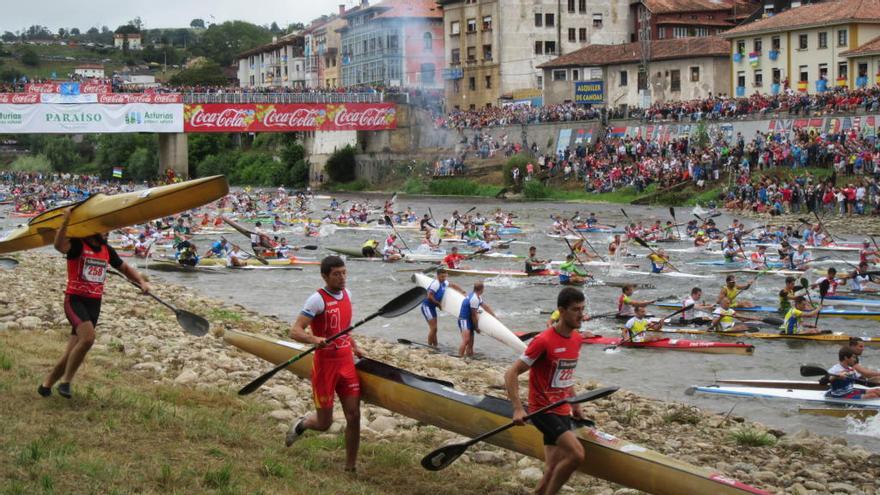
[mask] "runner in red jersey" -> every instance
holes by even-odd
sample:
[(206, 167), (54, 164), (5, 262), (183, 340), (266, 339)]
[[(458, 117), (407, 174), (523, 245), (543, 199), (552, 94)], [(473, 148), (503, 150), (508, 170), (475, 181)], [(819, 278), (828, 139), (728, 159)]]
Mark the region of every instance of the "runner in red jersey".
[(64, 210), (62, 224), (56, 233), (54, 247), (67, 257), (67, 286), (65, 291), (64, 310), (72, 329), (65, 352), (50, 372), (38, 387), (38, 393), (44, 397), (50, 396), (53, 385), (60, 380), (57, 393), (66, 398), (71, 398), (70, 383), (95, 341), (95, 329), (99, 315), (108, 265), (120, 271), (128, 278), (139, 285), (145, 294), (149, 291), (149, 286), (135, 269), (122, 261), (113, 248), (108, 245), (102, 233), (85, 238), (69, 238), (66, 234), (72, 208)]
[[(574, 395), (575, 371), (583, 338), (579, 331), (584, 314), (585, 298), (580, 290), (567, 286), (559, 292), (557, 304), (560, 315), (559, 321), (537, 336), (508, 370), (505, 375), (507, 394), (514, 408), (513, 421), (520, 425), (524, 424), (523, 418), (527, 415), (519, 396), (518, 376), (529, 370), (529, 411), (534, 411), (559, 400)], [(535, 490), (537, 494), (556, 494), (584, 459), (585, 453), (572, 429), (571, 417), (582, 418), (579, 405), (564, 404), (532, 417), (531, 422), (544, 436), (546, 472)]]
[[(354, 340), (348, 333), (328, 343), (324, 340), (351, 326), (352, 315), (351, 297), (346, 287), (346, 268), (343, 260), (337, 256), (328, 256), (321, 261), (321, 275), (326, 285), (308, 298), (289, 335), (297, 341), (318, 346), (314, 354), (311, 381), (316, 411), (299, 419), (292, 424), (287, 434), (285, 444), (289, 446), (299, 439), (306, 430), (326, 431), (333, 423), (334, 394), (339, 395), (346, 421), (345, 437), (346, 451), (345, 471), (355, 472), (360, 438), (360, 385), (354, 362), (354, 355), (362, 357)], [(305, 331), (306, 327), (311, 327), (311, 333)]]

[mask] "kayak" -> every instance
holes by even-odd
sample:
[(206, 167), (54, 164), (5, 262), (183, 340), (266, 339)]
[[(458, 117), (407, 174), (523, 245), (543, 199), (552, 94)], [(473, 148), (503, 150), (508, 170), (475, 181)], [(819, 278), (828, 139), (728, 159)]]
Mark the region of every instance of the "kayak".
[(590, 227), (585, 226), (587, 225), (580, 226), (576, 226), (574, 229), (575, 231), (585, 233), (596, 233), (617, 234), (621, 234), (626, 233), (624, 229), (617, 228), (606, 225), (601, 225), (597, 224)]
[[(729, 262), (724, 260), (709, 260), (707, 261), (703, 261), (689, 262), (688, 264), (694, 265), (711, 266), (722, 266), (730, 268), (746, 268), (750, 266), (750, 262), (740, 261)], [(768, 262), (767, 265), (771, 268), (782, 268), (782, 262)]]
[(873, 299), (859, 298), (854, 296), (842, 295), (838, 294), (833, 296), (826, 296), (824, 301), (833, 301), (833, 305), (858, 306), (880, 306), (880, 299)]
[[(213, 176), (137, 191), (113, 195), (96, 194), (74, 205), (67, 232), (70, 237), (83, 237), (145, 222), (195, 208), (225, 196), (228, 191), (228, 184), (224, 176)], [(53, 243), (56, 229), (60, 227), (64, 211), (68, 206), (49, 210), (31, 219), (29, 223), (14, 230), (0, 241), (0, 254), (46, 246)]]
[[(824, 343), (844, 344), (848, 342), (851, 336), (841, 332), (837, 332), (817, 334), (784, 334), (776, 332), (714, 332), (692, 326), (687, 326), (681, 327), (672, 325), (665, 325), (661, 330), (653, 331), (659, 333), (670, 333), (694, 335), (709, 335), (725, 337), (744, 338), (752, 338), (768, 340), (800, 340)], [(867, 346), (880, 347), (880, 337), (860, 337)]]
[(710, 279), (715, 277), (711, 275), (702, 275), (679, 272), (662, 272), (658, 273), (641, 271), (631, 270), (626, 269), (624, 270), (611, 270), (615, 273), (619, 272), (622, 274), (643, 275), (660, 276), (664, 276), (676, 278), (689, 278)]
[[(264, 265), (254, 258), (250, 258), (245, 261), (245, 266), (279, 266), (302, 265), (320, 265), (321, 262), (317, 260), (309, 260), (294, 257), (290, 258), (266, 258), (268, 265)], [(226, 266), (226, 258), (202, 258), (199, 262), (199, 266)]]
[[(493, 316), (486, 312), (481, 312), (479, 316), (479, 320), (478, 324), (481, 335), (487, 335), (497, 340), (518, 353), (522, 353), (526, 348), (526, 344), (521, 341), (511, 330)], [(441, 301), (441, 309), (447, 313), (458, 319), (460, 308), (465, 296), (448, 286)], [(426, 289), (434, 279), (425, 275), (420, 273), (415, 273), (412, 277), (413, 282)]]
[(681, 339), (670, 339), (666, 338), (661, 340), (648, 342), (633, 342), (629, 341), (623, 342), (621, 338), (617, 337), (597, 336), (584, 340), (584, 344), (593, 345), (611, 345), (631, 348), (660, 349), (717, 354), (730, 354), (753, 355), (755, 346), (742, 343), (717, 342)]
[[(510, 422), (512, 407), (508, 400), (488, 395), (473, 395), (457, 390), (451, 382), (427, 377), (369, 358), (360, 358), (355, 365), (360, 379), (362, 397), (367, 402), (426, 424), (436, 426), (470, 438)], [(673, 495), (685, 493), (703, 493), (717, 495), (770, 494), (735, 480), (720, 472), (682, 462), (590, 427), (583, 427), (574, 431), (585, 452), (585, 459), (577, 468), (581, 472), (638, 490), (659, 495)], [(226, 329), (224, 339), (227, 343), (275, 364), (279, 364), (304, 351), (305, 345)], [(543, 435), (530, 425), (525, 427), (514, 427), (487, 438), (488, 443), (539, 459), (544, 457)], [(287, 368), (301, 378), (308, 379), (312, 369), (312, 356), (306, 356)]]
[(779, 388), (805, 390), (816, 390), (827, 391), (829, 387), (821, 384), (815, 380), (768, 380), (746, 379), (732, 379), (728, 380), (717, 380), (718, 384), (735, 385), (764, 388)]
[(804, 275), (806, 271), (779, 269), (774, 269), (766, 270), (746, 268), (739, 269), (730, 269), (717, 271), (718, 274), (733, 274), (737, 273), (750, 274), (766, 274), (771, 275), (794, 276)]
[(849, 407), (842, 407), (838, 408), (799, 408), (798, 412), (802, 414), (808, 414), (828, 416), (841, 418), (850, 417), (861, 421), (865, 421), (870, 418), (877, 415), (880, 410), (872, 409), (861, 409)]
[(493, 270), (471, 269), (457, 269), (447, 268), (446, 270), (449, 275), (476, 276), (497, 276), (520, 277), (558, 276), (560, 271), (554, 270), (540, 270), (528, 275), (525, 271), (500, 269)]
[[(861, 247), (859, 244), (849, 243), (842, 243), (844, 244), (839, 244), (824, 246), (812, 246), (806, 245), (804, 249), (810, 250), (814, 250), (844, 252), (858, 252)], [(756, 243), (755, 246), (758, 247), (763, 246), (769, 249), (778, 249), (782, 246), (778, 244), (770, 243)]]
[[(831, 307), (823, 307), (819, 313), (821, 317), (831, 317), (849, 319), (861, 319), (880, 320), (880, 311), (857, 311), (842, 309)], [(778, 313), (778, 308), (771, 306), (755, 306), (750, 308), (742, 307), (733, 308), (738, 312), (759, 312)], [(678, 309), (682, 305), (677, 302), (658, 302), (653, 304), (662, 308)]]
[[(258, 234), (256, 231), (244, 226), (237, 222), (225, 216), (221, 216), (221, 219), (230, 226), (246, 237), (250, 240), (252, 235)], [(263, 248), (270, 249), (274, 248), (268, 233), (264, 231), (260, 235), (260, 244)]]
[(704, 393), (742, 397), (797, 400), (802, 401), (844, 405), (862, 408), (880, 409), (880, 399), (838, 399), (825, 396), (825, 391), (816, 390), (736, 386), (729, 386), (712, 385), (708, 386), (698, 386), (692, 387), (693, 391)]

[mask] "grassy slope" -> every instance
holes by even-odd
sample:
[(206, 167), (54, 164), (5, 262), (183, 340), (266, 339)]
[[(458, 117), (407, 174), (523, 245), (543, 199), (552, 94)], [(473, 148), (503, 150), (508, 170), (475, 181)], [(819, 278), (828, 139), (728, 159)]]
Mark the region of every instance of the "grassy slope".
[(427, 442), (409, 442), (403, 445), (380, 441), (362, 441), (360, 471), (356, 476), (343, 475), (340, 468), (344, 454), (341, 434), (308, 436), (291, 449), (285, 449), (275, 421), (266, 417), (267, 408), (253, 400), (241, 400), (231, 391), (217, 391), (160, 385), (130, 369), (133, 362), (118, 350), (92, 351), (74, 385), (74, 399), (67, 401), (54, 394), (49, 400), (37, 397), (36, 385), (65, 345), (61, 332), (48, 334), (35, 332), (7, 332), (0, 335), (0, 439), (0, 494), (152, 493), (177, 494), (204, 493), (241, 494), (247, 493), (376, 494), (444, 493), (453, 485), (457, 494), (501, 493), (498, 488), (511, 471), (463, 464), (463, 469), (449, 469), (441, 475), (429, 473), (416, 464), (420, 456), (437, 446)]
[[(21, 63), (20, 58), (0, 57), (0, 70), (7, 68), (13, 68), (19, 70), (30, 78), (49, 78), (54, 71), (59, 78), (65, 79), (68, 73), (73, 73), (74, 67), (87, 63), (102, 63), (105, 67), (105, 74), (109, 75), (123, 68), (125, 64), (125, 58), (120, 50), (112, 50), (107, 53), (99, 53), (91, 48), (83, 46), (74, 47), (57, 45), (7, 45), (2, 45), (2, 49), (16, 55), (26, 48), (30, 48), (40, 56), (40, 64), (35, 67), (27, 66)], [(72, 57), (76, 60), (50, 60), (45, 57)], [(110, 59), (110, 62), (101, 62), (106, 59)]]

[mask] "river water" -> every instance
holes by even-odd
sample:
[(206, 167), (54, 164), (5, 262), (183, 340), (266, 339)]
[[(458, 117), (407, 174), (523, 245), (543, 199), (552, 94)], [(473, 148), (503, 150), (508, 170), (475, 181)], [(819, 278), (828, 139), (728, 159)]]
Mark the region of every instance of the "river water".
[[(707, 385), (718, 379), (801, 379), (798, 370), (802, 363), (818, 363), (826, 367), (835, 363), (838, 346), (808, 342), (747, 340), (757, 348), (753, 356), (717, 355), (682, 352), (626, 349), (610, 352), (599, 346), (584, 346), (578, 371), (581, 378), (619, 385), (650, 397), (686, 403), (724, 413), (729, 411), (791, 433), (803, 428), (822, 434), (845, 435), (850, 441), (875, 451), (880, 450), (880, 423), (857, 424), (837, 418), (799, 414), (796, 402), (749, 399), (684, 394), (686, 388), (694, 384)], [(305, 266), (303, 270), (258, 270), (216, 274), (149, 271), (150, 275), (267, 314), (292, 322), (307, 297), (323, 283), (317, 266)], [(437, 220), (476, 205), (477, 211), (488, 215), (498, 207), (516, 212), (528, 234), (517, 236), (509, 251), (525, 255), (529, 245), (537, 245), (539, 257), (561, 260), (569, 250), (563, 242), (543, 234), (551, 222), (550, 214), (596, 213), (600, 223), (622, 225), (626, 222), (619, 205), (544, 202), (516, 203), (470, 198), (399, 197), (399, 208), (410, 206), (420, 215), (430, 207)], [(542, 330), (548, 317), (540, 312), (554, 309), (558, 286), (536, 284), (530, 280), (487, 278), (484, 300), (512, 330)], [(429, 265), (350, 260), (348, 264), (348, 284), (353, 296), (356, 320), (368, 315), (412, 285), (410, 269)], [(657, 289), (637, 289), (635, 299), (652, 299), (673, 294), (682, 299), (694, 285), (704, 288), (704, 299), (715, 301), (725, 276), (711, 273), (720, 268), (686, 264), (691, 261), (713, 258), (708, 254), (672, 253), (672, 262), (689, 273), (708, 275), (712, 278), (688, 278), (610, 273), (604, 268), (592, 269), (598, 279), (652, 283)], [(396, 342), (399, 337), (425, 343), (428, 327), (418, 310), (393, 319), (376, 319), (358, 329), (356, 333)], [(383, 239), (383, 232), (339, 230), (325, 237), (305, 239), (301, 236), (288, 235), (294, 244), (319, 244), (319, 251), (301, 251), (301, 255), (319, 258), (330, 253), (323, 246), (360, 246), (367, 238)], [(615, 310), (620, 289), (611, 287), (589, 287), (585, 289), (588, 311), (598, 314)], [(877, 336), (877, 321), (821, 319), (821, 326), (853, 335)], [(513, 351), (488, 337), (477, 335), (475, 349), (482, 358), (508, 363), (517, 357)], [(767, 274), (743, 297), (775, 305), (775, 294), (782, 287), (784, 278)], [(453, 317), (442, 313), (439, 325), (440, 349), (456, 353), (460, 337)], [(625, 206), (629, 218), (649, 223), (670, 220), (668, 208)], [(522, 269), (522, 260), (481, 259), (467, 262), (472, 267)], [(593, 333), (616, 334), (620, 325), (610, 318), (584, 323)], [(604, 255), (610, 234), (587, 234), (590, 241)], [(867, 348), (863, 360), (867, 366), (880, 366), (875, 349)], [(415, 231), (403, 230), (404, 239), (415, 248), (420, 236)], [(454, 281), (468, 290), (476, 279), (472, 277), (450, 277)], [(690, 207), (675, 210), (679, 221), (691, 219)], [(732, 218), (727, 215), (715, 218), (720, 228), (728, 226)], [(207, 249), (209, 239), (198, 237), (200, 251)], [(666, 244), (667, 248), (687, 248), (690, 243)], [(649, 263), (642, 257), (636, 260), (645, 272)], [(318, 199), (315, 206), (325, 207), (329, 201)], [(248, 241), (236, 234), (226, 234), (238, 238), (245, 246)], [(819, 277), (818, 271), (807, 274), (811, 280)], [(0, 220), (5, 227), (17, 219)], [(842, 231), (834, 234), (858, 240)], [(372, 202), (380, 204), (384, 198), (376, 196)], [(854, 253), (844, 253), (849, 260), (855, 259)]]

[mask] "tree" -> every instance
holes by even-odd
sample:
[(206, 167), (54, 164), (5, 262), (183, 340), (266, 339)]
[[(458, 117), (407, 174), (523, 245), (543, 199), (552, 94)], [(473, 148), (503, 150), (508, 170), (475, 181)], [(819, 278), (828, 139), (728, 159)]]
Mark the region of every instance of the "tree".
[(58, 37), (63, 39), (67, 37), (68, 33), (66, 29), (62, 27), (58, 29)]
[(196, 18), (191, 21), (190, 26), (192, 28), (197, 29), (195, 28), (205, 29), (205, 23), (204, 19)]
[(334, 152), (327, 161), (324, 168), (330, 180), (336, 183), (346, 183), (355, 180), (356, 174), (355, 150), (352, 146), (348, 145), (347, 146)]
[(75, 28), (71, 28), (70, 33), (71, 36), (80, 36), (81, 34), (81, 32), (79, 28), (73, 27)]
[(53, 136), (46, 141), (43, 152), (48, 159), (55, 171), (62, 172), (69, 172), (80, 163), (81, 158), (77, 152), (76, 145), (68, 136)]
[(169, 83), (173, 85), (184, 86), (196, 86), (200, 85), (213, 86), (221, 86), (226, 85), (227, 81), (219, 65), (213, 62), (212, 61), (195, 68), (183, 70), (175, 74), (169, 79)]
[(144, 25), (142, 19), (138, 16), (128, 22), (129, 25), (133, 26), (137, 29), (137, 33), (144, 29)]
[(137, 27), (132, 24), (120, 25), (115, 31), (115, 34), (137, 34), (141, 31)]
[(13, 42), (17, 40), (18, 36), (13, 33), (9, 31), (5, 31), (1, 37), (0, 35), (0, 39), (5, 42)]
[(272, 22), (269, 28), (269, 31), (274, 34), (278, 34), (281, 33), (281, 30), (277, 23), (278, 22)]
[(238, 54), (255, 47), (269, 43), (273, 34), (266, 28), (242, 21), (228, 21), (221, 24), (213, 24), (201, 34), (198, 41), (192, 48), (192, 54), (206, 57), (225, 67), (230, 65)]
[(21, 61), (24, 65), (34, 67), (38, 66), (40, 62), (39, 56), (32, 48), (28, 47), (21, 51)]

